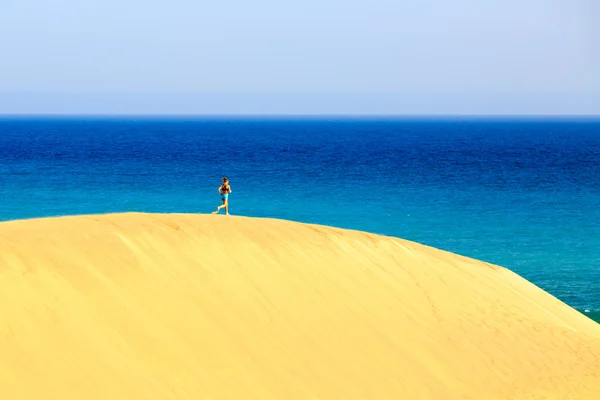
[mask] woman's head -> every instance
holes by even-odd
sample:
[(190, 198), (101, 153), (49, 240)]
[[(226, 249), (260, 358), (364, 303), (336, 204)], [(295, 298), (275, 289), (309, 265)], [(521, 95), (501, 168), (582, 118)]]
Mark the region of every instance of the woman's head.
[(222, 179), (223, 183), (228, 183), (228, 178), (227, 177), (223, 177)]

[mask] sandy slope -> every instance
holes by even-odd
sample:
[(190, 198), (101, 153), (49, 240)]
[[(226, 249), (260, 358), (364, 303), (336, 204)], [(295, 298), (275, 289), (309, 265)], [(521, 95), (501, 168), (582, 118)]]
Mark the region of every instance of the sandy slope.
[(600, 399), (600, 326), (508, 270), (406, 241), (356, 232), (282, 221), (219, 216), (119, 214), (10, 222), (0, 224), (0, 399), (14, 399), (528, 399)]

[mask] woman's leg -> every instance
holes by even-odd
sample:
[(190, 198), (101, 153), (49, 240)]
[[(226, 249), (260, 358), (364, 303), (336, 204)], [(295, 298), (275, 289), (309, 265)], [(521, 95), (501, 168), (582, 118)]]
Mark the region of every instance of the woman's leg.
[[(216, 214), (219, 213), (220, 209), (224, 207), (226, 207), (227, 200), (223, 199), (223, 204), (219, 206), (218, 206), (216, 211), (212, 212), (212, 214)], [(226, 209), (227, 211), (227, 208)]]

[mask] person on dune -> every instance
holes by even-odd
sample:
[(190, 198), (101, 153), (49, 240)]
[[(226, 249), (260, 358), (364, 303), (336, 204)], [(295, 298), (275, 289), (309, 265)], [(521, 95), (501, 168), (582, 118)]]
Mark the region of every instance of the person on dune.
[(221, 196), (222, 200), (222, 205), (218, 206), (217, 210), (213, 212), (211, 213), (213, 214), (218, 214), (221, 208), (225, 208), (226, 214), (226, 215), (230, 215), (228, 209), (228, 195), (232, 192), (231, 187), (229, 184), (229, 181), (227, 177), (223, 177), (222, 179), (223, 183), (220, 187), (219, 185), (218, 191)]

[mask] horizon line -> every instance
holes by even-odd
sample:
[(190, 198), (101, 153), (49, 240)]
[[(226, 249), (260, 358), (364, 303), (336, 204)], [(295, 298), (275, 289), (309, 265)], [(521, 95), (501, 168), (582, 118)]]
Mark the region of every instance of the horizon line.
[(455, 113), (451, 114), (398, 114), (376, 113), (99, 113), (14, 113), (0, 113), (0, 119), (19, 118), (208, 118), (231, 118), (235, 119), (254, 118), (305, 118), (309, 119), (320, 118), (339, 118), (346, 119), (351, 118), (370, 119), (374, 118), (397, 119), (462, 119), (466, 118), (473, 119), (594, 119), (600, 119), (600, 114), (510, 114), (500, 113), (496, 114), (470, 113), (459, 114)]

